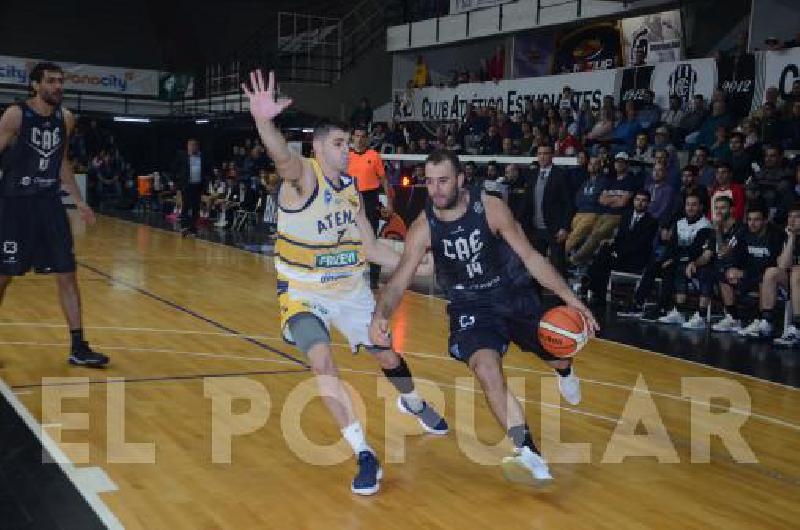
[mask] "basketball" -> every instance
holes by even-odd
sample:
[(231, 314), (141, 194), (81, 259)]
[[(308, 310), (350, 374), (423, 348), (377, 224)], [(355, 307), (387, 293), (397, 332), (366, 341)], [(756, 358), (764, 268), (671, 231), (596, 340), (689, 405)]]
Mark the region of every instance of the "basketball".
[(538, 337), (542, 346), (548, 353), (561, 358), (570, 358), (577, 354), (584, 346), (588, 339), (586, 321), (580, 312), (568, 306), (558, 306), (547, 311), (539, 322)]

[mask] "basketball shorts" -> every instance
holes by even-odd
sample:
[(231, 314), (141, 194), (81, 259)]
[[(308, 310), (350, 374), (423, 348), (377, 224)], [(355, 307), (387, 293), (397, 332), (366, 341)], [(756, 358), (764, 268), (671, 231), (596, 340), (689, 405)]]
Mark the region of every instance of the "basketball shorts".
[(545, 361), (561, 360), (546, 352), (541, 345), (538, 338), (538, 325), (544, 311), (535, 292), (524, 290), (505, 300), (501, 303), (477, 301), (450, 303), (447, 310), (450, 321), (449, 351), (451, 356), (467, 364), (475, 352), (482, 349), (490, 349), (505, 355), (510, 343), (515, 343), (523, 352), (532, 352)]
[(60, 198), (56, 197), (0, 197), (0, 271), (0, 275), (15, 276), (23, 275), (32, 269), (38, 273), (68, 273), (76, 270), (72, 233), (65, 209)]
[(353, 352), (357, 351), (360, 346), (370, 348), (372, 344), (369, 338), (369, 328), (375, 306), (375, 302), (372, 292), (364, 282), (360, 282), (359, 288), (349, 291), (317, 291), (296, 289), (291, 283), (278, 280), (278, 294), (281, 317), (281, 327), (284, 340), (290, 344), (295, 343), (287, 324), (295, 315), (309, 312), (322, 322), (329, 334), (332, 327), (337, 329), (347, 340)]

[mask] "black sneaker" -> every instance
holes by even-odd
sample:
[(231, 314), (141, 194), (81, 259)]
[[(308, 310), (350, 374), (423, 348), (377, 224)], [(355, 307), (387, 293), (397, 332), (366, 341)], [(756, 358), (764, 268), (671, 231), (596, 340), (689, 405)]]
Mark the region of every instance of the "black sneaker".
[(68, 361), (70, 364), (78, 366), (84, 366), (94, 368), (101, 368), (108, 364), (109, 360), (107, 356), (92, 350), (86, 341), (82, 341), (78, 347), (72, 349)]

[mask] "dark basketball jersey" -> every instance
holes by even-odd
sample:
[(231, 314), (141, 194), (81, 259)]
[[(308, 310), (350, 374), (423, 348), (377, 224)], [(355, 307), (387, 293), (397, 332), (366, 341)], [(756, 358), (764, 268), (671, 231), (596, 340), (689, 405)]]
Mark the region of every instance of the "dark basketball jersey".
[(30, 196), (57, 196), (60, 189), (60, 171), (64, 155), (64, 143), (66, 135), (66, 126), (61, 107), (56, 107), (51, 116), (41, 116), (25, 103), (19, 103), (23, 114), (21, 126), (16, 141), (3, 153), (2, 168), (2, 179), (0, 179), (0, 196), (7, 197)]
[(505, 245), (504, 241), (493, 234), (488, 224), (479, 188), (473, 186), (469, 191), (470, 197), (466, 211), (461, 218), (448, 222), (442, 221), (435, 216), (431, 200), (426, 205), (426, 211), (431, 237), (431, 247), (434, 258), (437, 281), (451, 303), (480, 300), (487, 302), (506, 291), (509, 283), (506, 268), (508, 264), (503, 262), (504, 254), (501, 244)]

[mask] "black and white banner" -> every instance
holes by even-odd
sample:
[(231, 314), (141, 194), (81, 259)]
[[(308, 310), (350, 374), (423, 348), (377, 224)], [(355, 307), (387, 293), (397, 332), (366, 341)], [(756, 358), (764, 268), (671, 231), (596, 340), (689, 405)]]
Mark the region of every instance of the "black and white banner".
[(719, 88), (725, 93), (729, 111), (736, 116), (747, 116), (751, 111), (756, 84), (756, 59), (754, 54), (746, 53), (741, 55), (726, 54), (717, 62), (719, 81)]
[(680, 10), (674, 10), (642, 16), (623, 19), (621, 23), (622, 32), (623, 50), (626, 65), (633, 66), (642, 66), (646, 64), (654, 64), (662, 62), (673, 62), (682, 59), (682, 31)]
[(624, 106), (625, 102), (630, 101), (638, 102), (643, 100), (646, 92), (650, 90), (652, 81), (654, 66), (645, 66), (643, 67), (625, 68), (622, 72), (622, 78), (620, 92), (619, 105)]
[(655, 94), (655, 103), (665, 109), (669, 107), (669, 98), (674, 94), (681, 98), (682, 104), (686, 107), (695, 94), (702, 94), (707, 102), (711, 99), (717, 86), (717, 68), (715, 60), (711, 58), (656, 64), (653, 71), (651, 87)]
[(611, 70), (550, 76), (534, 78), (506, 80), (498, 82), (471, 83), (463, 84), (453, 88), (428, 87), (414, 90), (395, 90), (393, 101), (393, 119), (399, 121), (424, 121), (455, 120), (463, 118), (469, 104), (479, 107), (490, 106), (508, 113), (524, 110), (526, 101), (539, 99), (552, 102), (558, 106), (564, 86), (570, 86), (573, 93), (573, 106), (589, 101), (592, 108), (596, 109), (600, 107), (603, 97), (608, 95), (615, 97), (618, 91), (617, 82), (620, 70)]
[(795, 80), (800, 80), (800, 47), (785, 50), (765, 52), (764, 65), (764, 91), (758, 100), (762, 104), (766, 99), (766, 89), (773, 86), (777, 87), (780, 93), (780, 98), (785, 100), (792, 91), (792, 86)]

